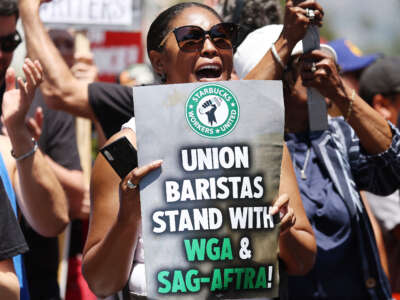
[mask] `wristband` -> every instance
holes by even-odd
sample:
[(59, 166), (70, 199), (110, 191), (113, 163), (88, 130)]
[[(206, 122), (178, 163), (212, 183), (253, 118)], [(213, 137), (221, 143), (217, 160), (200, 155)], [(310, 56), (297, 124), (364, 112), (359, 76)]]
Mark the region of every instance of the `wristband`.
[(276, 47), (275, 49), (275, 44), (272, 44), (271, 49), (272, 53), (274, 58), (282, 68), (284, 70), (286, 70), (286, 66), (284, 64), (282, 60), (277, 52)]
[(35, 153), (38, 148), (38, 145), (35, 139), (33, 138), (32, 137), (33, 147), (30, 151), (29, 151), (24, 154), (23, 154), (18, 157), (15, 156), (14, 150), (11, 150), (11, 154), (15, 159), (16, 161), (20, 161), (26, 158), (27, 158)]

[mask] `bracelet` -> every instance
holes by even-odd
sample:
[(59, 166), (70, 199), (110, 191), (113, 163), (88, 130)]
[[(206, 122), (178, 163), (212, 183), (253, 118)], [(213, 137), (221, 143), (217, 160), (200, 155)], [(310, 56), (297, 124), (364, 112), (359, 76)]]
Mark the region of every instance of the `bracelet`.
[(276, 47), (275, 49), (275, 44), (272, 44), (271, 49), (273, 56), (280, 66), (281, 66), (283, 70), (286, 70), (286, 66), (284, 64), (282, 60), (277, 52)]
[(23, 154), (18, 157), (15, 156), (14, 150), (11, 150), (11, 154), (15, 159), (16, 161), (20, 161), (26, 158), (27, 158), (35, 153), (38, 148), (38, 145), (35, 139), (33, 138), (32, 137), (33, 147), (30, 151), (29, 151), (24, 154)]
[(353, 88), (352, 92), (349, 105), (346, 115), (345, 121), (348, 122), (349, 118), (350, 118), (352, 111), (353, 104), (355, 97), (356, 93), (354, 89)]

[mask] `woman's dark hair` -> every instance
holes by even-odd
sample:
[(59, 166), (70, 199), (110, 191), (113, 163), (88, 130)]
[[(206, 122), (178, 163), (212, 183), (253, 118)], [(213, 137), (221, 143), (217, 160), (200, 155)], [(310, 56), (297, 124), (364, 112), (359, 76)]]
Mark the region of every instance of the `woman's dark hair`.
[(283, 19), (282, 14), (282, 8), (279, 0), (224, 0), (222, 6), (222, 17), (225, 22), (232, 22), (240, 26), (238, 41), (238, 46), (242, 42), (249, 33), (264, 26), (274, 24), (281, 24)]
[(150, 27), (149, 31), (147, 35), (147, 50), (148, 54), (152, 50), (160, 51), (161, 50), (159, 46), (164, 37), (169, 33), (172, 28), (170, 28), (170, 24), (181, 12), (187, 8), (192, 7), (197, 7), (205, 9), (212, 13), (214, 15), (222, 22), (222, 19), (215, 10), (208, 6), (200, 3), (194, 2), (183, 2), (170, 7), (161, 13), (153, 22)]
[(15, 15), (18, 20), (19, 13), (18, 8), (18, 4), (17, 0), (1, 0), (0, 3), (0, 16), (2, 17), (6, 17), (10, 16)]

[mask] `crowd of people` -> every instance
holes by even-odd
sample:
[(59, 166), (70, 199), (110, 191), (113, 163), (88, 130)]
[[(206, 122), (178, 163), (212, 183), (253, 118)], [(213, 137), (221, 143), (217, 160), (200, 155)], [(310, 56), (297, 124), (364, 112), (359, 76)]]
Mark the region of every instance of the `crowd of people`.
[[(85, 184), (77, 146), (74, 120), (76, 116), (91, 119), (106, 145), (124, 136), (136, 147), (136, 131), (132, 86), (140, 84), (166, 84), (238, 80), (282, 80), (285, 112), (283, 147), (279, 194), (271, 210), (280, 217), (279, 258), (281, 262), (279, 299), (313, 299), (390, 300), (400, 291), (400, 132), (397, 127), (400, 108), (400, 57), (387, 57), (380, 54), (365, 55), (345, 39), (328, 42), (326, 46), (308, 51), (302, 41), (309, 29), (323, 25), (324, 11), (320, 4), (312, 0), (301, 1), (287, 0), (283, 8), (278, 0), (250, 1), (222, 1), (185, 2), (174, 5), (160, 13), (152, 23), (147, 34), (147, 52), (151, 65), (126, 66), (114, 84), (96, 81), (96, 69), (92, 58), (73, 55), (73, 32), (46, 29), (38, 14), (42, 0), (1, 0), (0, 5), (0, 100), (1, 104), (0, 173), (0, 299), (61, 300), (58, 278), (59, 253), (57, 236), (72, 222), (70, 258), (75, 259), (76, 275), (67, 287), (67, 299), (146, 299), (145, 261), (142, 241), (139, 188), (141, 179), (163, 165), (161, 160), (133, 169), (122, 181), (102, 155), (97, 156), (91, 174), (90, 187)], [(328, 124), (326, 130), (310, 131), (309, 88), (315, 89), (327, 100)], [(19, 18), (24, 29), (27, 57), (22, 68), (26, 80), (16, 78), (15, 71), (9, 67), (14, 51), (22, 41), (16, 27)], [(85, 220), (89, 220), (89, 230), (86, 237), (83, 230)], [(79, 280), (85, 282), (75, 294)]]

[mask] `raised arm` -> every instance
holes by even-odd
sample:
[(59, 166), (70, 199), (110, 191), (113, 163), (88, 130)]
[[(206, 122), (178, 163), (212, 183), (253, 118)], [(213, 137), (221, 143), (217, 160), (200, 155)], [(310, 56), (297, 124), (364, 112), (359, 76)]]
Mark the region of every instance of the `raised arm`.
[[(319, 50), (315, 50), (303, 57), (304, 62), (302, 65), (302, 73), (303, 84), (318, 89), (321, 94), (335, 102), (345, 119), (352, 127), (359, 138), (362, 145), (368, 154), (372, 155), (381, 153), (387, 150), (392, 143), (392, 131), (386, 120), (376, 111), (370, 106), (350, 87), (345, 82), (340, 76), (335, 64), (329, 55)], [(316, 71), (311, 73), (312, 63), (309, 62), (314, 60)]]
[(68, 214), (68, 204), (63, 189), (39, 149), (33, 144), (31, 135), (25, 124), (25, 117), (33, 98), (35, 88), (40, 83), (42, 74), (40, 64), (37, 62), (33, 63), (27, 60), (23, 67), (27, 80), (26, 84), (19, 77), (18, 82), (20, 89), (15, 89), (15, 74), (13, 69), (8, 69), (6, 76), (6, 91), (3, 97), (3, 102), (2, 106), (4, 122), (10, 139), (14, 158), (10, 157), (6, 159), (16, 160), (16, 172), (11, 174), (18, 197), (20, 207), (27, 220), (36, 231), (44, 236), (55, 236), (64, 230), (69, 221)]
[[(122, 289), (128, 280), (132, 265), (136, 244), (138, 238), (141, 219), (140, 211), (139, 188), (131, 189), (127, 188), (127, 180), (130, 179), (137, 184), (140, 178), (161, 165), (160, 161), (134, 170), (122, 181), (101, 154), (96, 159), (92, 172), (91, 185), (91, 214), (89, 231), (83, 254), (83, 273), (91, 289), (97, 296), (106, 297)], [(136, 138), (134, 132), (129, 129), (124, 129), (113, 136), (107, 143), (108, 144), (123, 136), (127, 137), (133, 145), (136, 145)]]
[[(323, 14), (323, 9), (318, 3), (313, 0), (307, 0), (295, 6), (292, 0), (287, 0), (285, 8), (284, 24), (282, 32), (278, 39), (274, 44), (277, 54), (282, 62), (283, 66), (277, 61), (273, 54), (272, 49), (269, 49), (264, 56), (254, 68), (245, 76), (244, 80), (274, 80), (281, 79), (284, 69), (283, 67), (288, 64), (293, 49), (298, 42), (303, 39), (310, 24), (314, 24), (320, 26), (322, 25)], [(306, 8), (314, 11), (315, 16), (314, 20), (312, 20), (306, 16)]]
[(317, 249), (314, 234), (305, 212), (300, 195), (291, 159), (286, 145), (284, 145), (281, 170), (280, 187), (279, 191), (280, 196), (273, 206), (278, 206), (285, 202), (285, 198), (289, 200), (288, 206), (282, 211), (285, 215), (281, 221), (281, 233), (279, 241), (280, 255), (281, 259), (285, 262), (287, 272), (291, 275), (304, 275), (311, 269), (314, 264)]
[(46, 103), (50, 108), (63, 110), (76, 115), (89, 118), (95, 121), (95, 116), (89, 104), (88, 93), (88, 83), (84, 81), (80, 81), (75, 78), (66, 64), (50, 38), (39, 16), (39, 9), (41, 2), (47, 2), (49, 1), (31, 0), (19, 0), (19, 10), (21, 19), (24, 29), (27, 34), (25, 36), (28, 56), (33, 59), (38, 59), (43, 64), (45, 80), (41, 87)]

